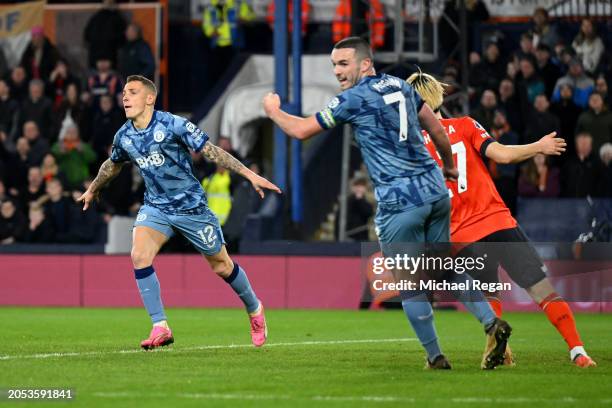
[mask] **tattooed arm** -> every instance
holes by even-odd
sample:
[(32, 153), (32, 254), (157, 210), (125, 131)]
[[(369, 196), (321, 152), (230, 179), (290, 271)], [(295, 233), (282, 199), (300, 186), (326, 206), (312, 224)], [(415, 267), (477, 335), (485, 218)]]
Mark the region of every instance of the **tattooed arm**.
[(249, 180), (255, 189), (262, 198), (264, 197), (263, 189), (267, 189), (281, 193), (281, 190), (275, 185), (266, 179), (258, 175), (249, 169), (229, 153), (210, 142), (206, 142), (201, 152), (204, 158), (215, 163), (219, 166), (227, 169), (239, 174)]
[(124, 163), (115, 163), (108, 158), (101, 166), (97, 175), (90, 185), (86, 192), (77, 199), (77, 201), (83, 201), (84, 205), (83, 210), (85, 211), (93, 200), (97, 198), (100, 190), (118, 175)]

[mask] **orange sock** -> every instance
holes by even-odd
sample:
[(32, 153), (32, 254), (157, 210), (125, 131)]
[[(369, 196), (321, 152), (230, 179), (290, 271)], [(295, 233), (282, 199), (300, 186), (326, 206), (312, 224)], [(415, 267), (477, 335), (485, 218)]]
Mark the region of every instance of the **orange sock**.
[(499, 298), (488, 296), (486, 298), (488, 301), (495, 314), (498, 318), (501, 318), (502, 314), (502, 304)]
[(555, 327), (562, 336), (568, 345), (570, 350), (575, 347), (583, 345), (577, 330), (573, 314), (568, 304), (556, 293), (553, 293), (546, 297), (539, 305), (546, 314), (549, 320)]

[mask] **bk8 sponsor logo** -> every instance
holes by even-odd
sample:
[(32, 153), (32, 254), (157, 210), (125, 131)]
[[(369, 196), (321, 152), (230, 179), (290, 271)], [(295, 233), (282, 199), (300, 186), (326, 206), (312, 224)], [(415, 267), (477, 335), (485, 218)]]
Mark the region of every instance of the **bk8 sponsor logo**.
[(154, 166), (158, 167), (163, 165), (165, 162), (165, 158), (162, 153), (156, 152), (152, 152), (149, 156), (136, 158), (136, 161), (139, 167), (143, 169), (150, 166)]

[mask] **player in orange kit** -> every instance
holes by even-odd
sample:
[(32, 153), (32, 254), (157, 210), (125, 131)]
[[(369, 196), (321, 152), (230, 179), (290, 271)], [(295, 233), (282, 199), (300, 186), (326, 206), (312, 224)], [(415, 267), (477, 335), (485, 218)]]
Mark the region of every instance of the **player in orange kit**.
[[(548, 155), (559, 155), (565, 151), (566, 142), (554, 132), (531, 144), (506, 146), (496, 142), (478, 122), (468, 116), (451, 119), (443, 119), (440, 113), (444, 91), (443, 85), (432, 76), (419, 71), (409, 77), (408, 81), (437, 115), (449, 136), (459, 175), (457, 183), (447, 183), (451, 197), (451, 242), (468, 244), (461, 250), (463, 255), (483, 254), (483, 245), (488, 256), (485, 269), (479, 277), (477, 271), (469, 272), (477, 279), (490, 282), (498, 282), (497, 269), (500, 264), (515, 282), (524, 289), (542, 309), (569, 346), (571, 362), (581, 367), (588, 367), (597, 365), (586, 352), (577, 330), (573, 314), (569, 306), (555, 291), (545, 273), (546, 267), (499, 195), (482, 158), (501, 164), (518, 163), (541, 153)], [(498, 297), (493, 296), (488, 299), (499, 318), (502, 312), (501, 302)], [(432, 155), (440, 165), (438, 154), (426, 133), (424, 142)], [(508, 358), (510, 364), (512, 359), (511, 354)]]

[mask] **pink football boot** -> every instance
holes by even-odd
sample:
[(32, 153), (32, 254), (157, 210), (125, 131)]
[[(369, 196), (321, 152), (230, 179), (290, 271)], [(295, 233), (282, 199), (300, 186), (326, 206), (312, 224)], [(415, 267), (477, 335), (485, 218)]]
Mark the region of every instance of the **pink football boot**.
[(251, 332), (252, 342), (255, 347), (259, 347), (263, 346), (266, 341), (268, 332), (264, 312), (263, 304), (260, 303), (260, 311), (257, 315), (253, 316), (249, 316), (251, 328)]
[(160, 326), (154, 326), (148, 338), (141, 342), (141, 347), (146, 350), (151, 350), (163, 346), (171, 345), (174, 341), (171, 330), (167, 328)]

